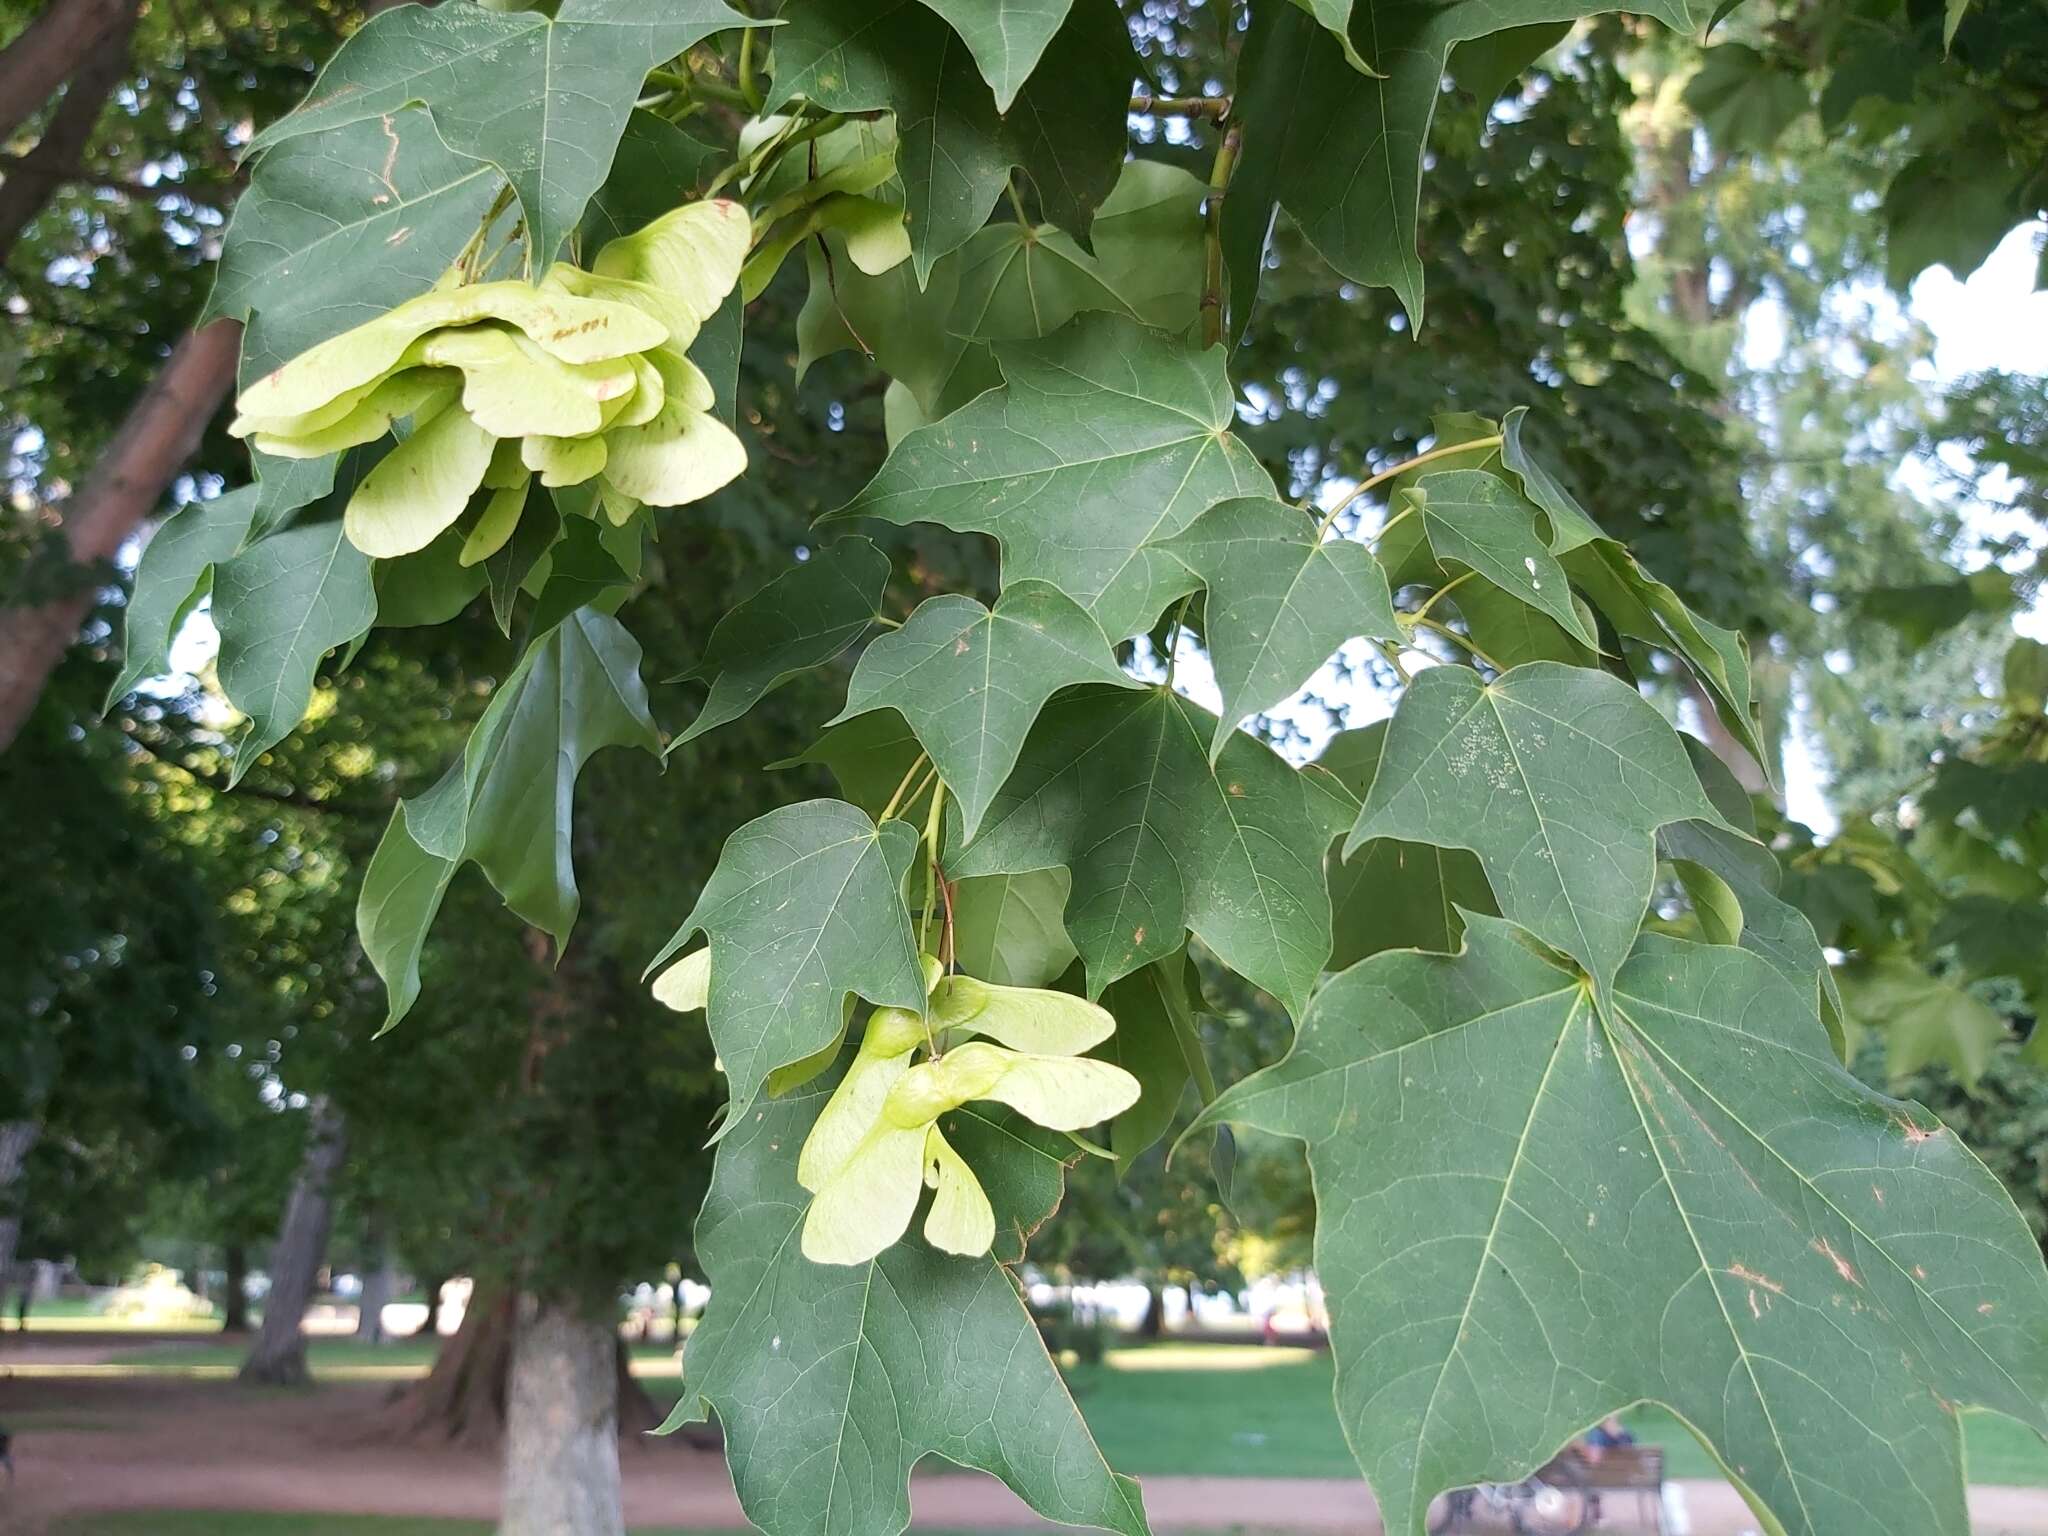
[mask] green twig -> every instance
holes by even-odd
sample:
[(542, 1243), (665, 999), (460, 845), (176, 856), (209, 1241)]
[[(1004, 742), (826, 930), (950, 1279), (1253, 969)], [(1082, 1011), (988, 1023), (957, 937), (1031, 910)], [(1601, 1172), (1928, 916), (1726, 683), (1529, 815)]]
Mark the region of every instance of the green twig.
[(1412, 615), (1402, 615), (1410, 624), (1421, 622), (1438, 601), (1477, 574), (1475, 570), (1469, 569), (1434, 592)]
[(1171, 691), (1177, 665), (1178, 648), (1177, 637), (1182, 627), (1194, 594), (1188, 593), (1182, 600), (1166, 631), (1167, 661), (1166, 673), (1161, 685), (1162, 689)]
[(1496, 447), (1504, 441), (1497, 435), (1451, 444), (1441, 445), (1376, 473), (1362, 481), (1330, 508), (1317, 529), (1318, 540), (1325, 535), (1341, 513), (1360, 497), (1379, 485), (1426, 463), (1455, 454)]
[(1205, 347), (1221, 342), (1223, 331), (1223, 294), (1225, 275), (1223, 248), (1223, 208), (1242, 142), (1242, 129), (1232, 122), (1225, 131), (1212, 166), (1206, 197), (1205, 224), (1205, 278), (1200, 303)]
[(940, 879), (940, 840), (943, 830), (943, 811), (945, 788), (943, 779), (937, 779), (934, 786), (924, 834), (927, 879), (925, 901), (920, 924), (919, 952), (926, 952), (931, 921), (938, 901), (937, 889)]
[(1507, 670), (1501, 663), (1492, 657), (1468, 637), (1433, 619), (1419, 618), (1414, 621), (1416, 627), (1427, 629), (1446, 638), (1463, 648), (1475, 659), (1483, 663), (1497, 673), (1502, 673)]
[(755, 77), (754, 46), (757, 28), (747, 27), (742, 32), (738, 70), (738, 88), (750, 111), (759, 114), (764, 98)]
[(1210, 118), (1220, 122), (1228, 116), (1232, 105), (1232, 98), (1228, 96), (1202, 97), (1183, 97), (1135, 95), (1130, 98), (1128, 111), (1135, 115), (1171, 117)]
[(913, 779), (928, 762), (926, 754), (920, 752), (914, 759), (878, 819), (878, 823), (892, 818), (904, 801)]

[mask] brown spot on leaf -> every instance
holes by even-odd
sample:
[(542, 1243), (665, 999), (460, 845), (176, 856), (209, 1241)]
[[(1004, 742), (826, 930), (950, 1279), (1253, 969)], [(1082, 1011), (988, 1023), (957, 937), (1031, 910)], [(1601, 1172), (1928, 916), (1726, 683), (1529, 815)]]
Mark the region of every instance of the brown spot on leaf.
[(1829, 1260), (1843, 1280), (1860, 1288), (1862, 1283), (1856, 1270), (1846, 1259), (1839, 1254), (1825, 1238), (1816, 1240), (1812, 1245), (1813, 1250)]
[(1767, 1276), (1738, 1263), (1730, 1266), (1728, 1273), (1748, 1284), (1759, 1287), (1776, 1295), (1785, 1295), (1784, 1287)]

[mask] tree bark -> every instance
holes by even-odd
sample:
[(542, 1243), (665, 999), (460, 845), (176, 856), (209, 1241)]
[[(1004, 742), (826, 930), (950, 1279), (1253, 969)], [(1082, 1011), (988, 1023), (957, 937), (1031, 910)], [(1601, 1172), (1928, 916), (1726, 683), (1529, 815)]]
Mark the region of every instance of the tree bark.
[(0, 55), (0, 141), (10, 140), (28, 118), (84, 63), (133, 24), (139, 0), (53, 0)]
[(287, 1203), (282, 1229), (271, 1253), (271, 1284), (258, 1337), (239, 1374), (244, 1384), (301, 1385), (308, 1381), (305, 1344), (300, 1327), (324, 1258), (332, 1217), (331, 1184), (345, 1156), (345, 1126), (341, 1117), (323, 1098), (313, 1103), (311, 1130), (301, 1170)]
[(359, 1301), (359, 1315), (355, 1338), (362, 1342), (381, 1344), (387, 1340), (382, 1318), (383, 1310), (393, 1294), (395, 1277), (389, 1252), (373, 1226), (372, 1245), (374, 1268), (363, 1277), (363, 1286)]
[[(72, 561), (85, 568), (110, 558), (159, 502), (166, 487), (195, 449), (209, 421), (235, 380), (242, 325), (225, 317), (186, 334), (131, 411), (82, 487), (64, 510), (64, 528)], [(35, 608), (0, 609), (0, 752), (9, 747), (31, 712), (45, 682), (92, 606), (93, 587), (82, 571), (79, 591)]]
[(132, 4), (99, 46), (85, 59), (67, 86), (62, 100), (33, 151), (4, 164), (4, 180), (0, 180), (0, 265), (7, 261), (25, 228), (38, 216), (59, 187), (79, 174), (96, 125), (110, 95), (129, 72), (129, 48), (136, 17)]
[(508, 1293), (491, 1293), (480, 1288), (473, 1292), (459, 1330), (441, 1345), (429, 1374), (399, 1395), (384, 1413), (378, 1437), (399, 1440), (419, 1439), (485, 1446), (497, 1444), (504, 1429), (506, 1383), (513, 1339), (514, 1297)]
[(249, 1326), (247, 1293), (248, 1265), (246, 1246), (240, 1243), (231, 1243), (224, 1246), (224, 1315), (222, 1329), (224, 1333), (247, 1333)]
[(558, 1301), (523, 1297), (508, 1389), (502, 1513), (498, 1536), (624, 1536), (618, 1449), (617, 1330)]
[(21, 1222), (16, 1202), (19, 1194), (15, 1189), (24, 1161), (40, 1137), (40, 1124), (34, 1121), (20, 1120), (0, 1123), (0, 1287), (4, 1287), (15, 1260)]

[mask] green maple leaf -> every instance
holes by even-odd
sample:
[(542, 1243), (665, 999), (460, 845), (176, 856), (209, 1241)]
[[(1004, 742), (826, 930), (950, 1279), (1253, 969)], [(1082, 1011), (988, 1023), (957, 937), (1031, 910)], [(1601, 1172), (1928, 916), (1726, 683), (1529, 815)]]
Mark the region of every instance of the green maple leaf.
[(1347, 857), (1366, 841), (1384, 837), (1469, 849), (1477, 856), (1505, 915), (1582, 963), (1603, 991), (1632, 945), (1647, 909), (1655, 877), (1654, 833), (1663, 825), (1693, 819), (1720, 823), (1674, 730), (1640, 694), (1609, 675), (1546, 661), (1515, 668), (1487, 685), (1465, 667), (1432, 667), (1410, 685), (1391, 722), (1379, 768), (1346, 846)]
[(997, 110), (1007, 112), (1069, 12), (1075, 0), (924, 0), (925, 4), (945, 19), (964, 41), (994, 95)]
[(1008, 776), (1042, 707), (1060, 688), (1089, 681), (1131, 688), (1142, 686), (1119, 668), (1104, 636), (1088, 614), (1050, 584), (1032, 581), (1008, 586), (992, 610), (969, 597), (951, 594), (927, 600), (898, 631), (879, 637), (862, 654), (849, 687), (846, 705), (833, 724), (878, 709), (893, 708), (907, 720), (960, 807), (963, 839), (972, 839), (991, 800)]
[(658, 967), (700, 931), (709, 937), (712, 957), (708, 1025), (730, 1085), (727, 1128), (745, 1120), (772, 1071), (815, 1057), (835, 1044), (846, 1028), (846, 1000), (854, 993), (874, 1004), (924, 1012), (926, 991), (902, 890), (918, 844), (911, 826), (895, 819), (877, 826), (866, 813), (842, 801), (814, 800), (776, 809), (733, 832), (693, 909), (648, 969)]
[(1288, 1058), (1230, 1088), (1195, 1125), (1229, 1121), (1304, 1140), (1322, 1211), (1314, 1240), (1318, 1272), (1342, 1278), (1330, 1295), (1338, 1416), (1392, 1531), (1420, 1532), (1429, 1498), (1447, 1487), (1522, 1477), (1587, 1424), (1639, 1400), (1668, 1404), (1707, 1444), (1773, 1532), (1961, 1536), (1966, 1529), (1959, 1406), (1988, 1406), (2048, 1432), (2048, 1342), (2038, 1325), (2048, 1294), (2040, 1253), (2000, 1185), (1931, 1114), (1866, 1090), (1837, 1065), (1808, 1002), (1761, 960), (1738, 949), (1647, 937), (1616, 978), (1609, 1010), (1596, 1009), (1581, 978), (1532, 952), (1509, 923), (1472, 915), (1460, 956), (1387, 953), (1350, 969), (1321, 990)]
[(983, 341), (1034, 339), (1049, 334), (1077, 314), (1097, 310), (1113, 313), (1181, 335), (1191, 330), (1198, 318), (1202, 282), (1201, 211), (1206, 185), (1182, 168), (1135, 159), (1125, 164), (1115, 187), (1097, 211), (1092, 228), (1092, 254), (1054, 226), (996, 222), (978, 232), (952, 259), (960, 267), (959, 294), (949, 322), (957, 333)]
[(472, 5), (397, 7), (372, 18), (335, 53), (300, 106), (255, 137), (257, 152), (293, 139), (380, 120), (423, 102), (448, 150), (495, 167), (513, 186), (524, 211), (535, 269), (549, 263), (607, 176), (648, 71), (722, 29), (758, 25), (717, 0), (566, 0), (554, 16), (528, 11), (503, 12)]
[(1206, 637), (1222, 696), (1222, 714), (1208, 751), (1213, 762), (1239, 723), (1292, 697), (1341, 644), (1355, 636), (1398, 641), (1406, 636), (1395, 615), (1385, 571), (1363, 544), (1321, 537), (1316, 515), (1269, 497), (1247, 497), (1218, 502), (1182, 532), (1156, 546), (1178, 558), (1206, 589)]
[[(1233, 335), (1240, 334), (1258, 286), (1261, 259), (1275, 204), (1286, 209), (1312, 245), (1344, 276), (1360, 283), (1393, 288), (1416, 325), (1423, 317), (1423, 271), (1416, 247), (1422, 166), (1430, 124), (1453, 47), (1513, 28), (1604, 13), (1619, 8), (1610, 0), (1353, 0), (1348, 9), (1350, 51), (1298, 6), (1275, 5), (1256, 12), (1239, 68), (1236, 111), (1249, 125), (1224, 215)], [(1700, 30), (1712, 7), (1704, 0), (1643, 0), (1633, 8), (1687, 34)], [(1334, 20), (1342, 0), (1318, 0), (1316, 15)], [(1363, 56), (1385, 76), (1363, 79), (1353, 60)]]
[(1497, 450), (1501, 464), (1516, 477), (1525, 495), (1542, 510), (1551, 523), (1548, 547), (1553, 555), (1562, 555), (1603, 536), (1601, 529), (1572, 494), (1528, 449), (1521, 438), (1529, 412), (1527, 407), (1516, 407), (1506, 413), (1501, 422), (1502, 446)]
[(1296, 4), (1313, 17), (1325, 28), (1353, 67), (1368, 75), (1377, 75), (1369, 61), (1359, 54), (1350, 34), (1353, 0), (1295, 0)]
[(1301, 776), (1260, 742), (1234, 734), (1215, 765), (1206, 756), (1216, 718), (1170, 691), (1087, 688), (1061, 698), (1046, 709), (974, 842), (946, 862), (948, 875), (982, 875), (1064, 866), (1073, 878), (1064, 920), (1094, 993), (1149, 963), (1180, 952), (1191, 929), (1229, 966), (1299, 1013), (1329, 951), (1329, 904), (1322, 865), (1329, 838)]
[(793, 11), (776, 38), (774, 83), (764, 107), (772, 113), (797, 95), (833, 112), (892, 111), (897, 122), (899, 174), (904, 186), (915, 270), (921, 284), (941, 257), (963, 244), (983, 225), (1015, 164), (1030, 174), (1046, 216), (1085, 243), (1095, 209), (1116, 182), (1128, 146), (1125, 107), (1137, 66), (1123, 17), (1110, 0), (1083, 0), (1043, 47), (1035, 73), (1008, 107), (1001, 109), (960, 37), (919, 0), (812, 0)]
[(107, 709), (143, 679), (170, 671), (170, 647), (186, 616), (209, 594), (215, 565), (235, 555), (246, 538), (255, 506), (256, 488), (246, 487), (211, 499), (189, 503), (160, 524), (145, 547), (136, 568), (132, 594), (123, 611), (123, 667), (106, 694)]
[(879, 613), (892, 567), (887, 556), (866, 538), (844, 538), (815, 551), (728, 612), (716, 624), (707, 643), (703, 662), (686, 677), (709, 681), (709, 696), (694, 722), (673, 742), (670, 751), (745, 714), (763, 697), (798, 674), (838, 657), (871, 627)]
[(899, 524), (933, 522), (960, 532), (991, 533), (1002, 545), (1004, 581), (1048, 580), (1087, 610), (1113, 642), (1140, 632), (1195, 584), (1181, 563), (1157, 547), (1220, 499), (1272, 490), (1250, 452), (1228, 432), (1234, 406), (1221, 352), (1204, 350), (1111, 315), (1090, 312), (1043, 341), (997, 344), (1005, 386), (902, 438), (868, 487), (832, 517), (868, 516)]
[[(1773, 964), (1795, 987), (1816, 992), (1816, 1006), (1838, 1048), (1843, 1044), (1843, 1004), (1832, 969), (1811, 922), (1801, 910), (1780, 897), (1783, 872), (1776, 856), (1755, 838), (1754, 812), (1747, 792), (1711, 750), (1691, 736), (1681, 738), (1706, 793), (1727, 824), (1719, 826), (1701, 821), (1677, 822), (1658, 831), (1659, 855), (1672, 860), (1713, 942), (1738, 943)], [(1702, 903), (1712, 903), (1711, 881), (1717, 881), (1739, 908), (1738, 921), (1725, 933), (1712, 932), (1712, 920)]]
[(1200, 1037), (1197, 1009), (1202, 993), (1193, 960), (1184, 953), (1155, 962), (1106, 988), (1102, 1002), (1117, 1020), (1116, 1032), (1090, 1053), (1129, 1071), (1142, 1085), (1139, 1101), (1112, 1121), (1108, 1140), (1120, 1174), (1126, 1173), (1139, 1156), (1162, 1139), (1176, 1118), (1189, 1083), (1194, 1081), (1204, 1105), (1216, 1098), (1216, 1087)]
[(391, 113), (281, 145), (259, 161), (248, 190), (236, 203), (206, 313), (247, 320), (242, 366), (244, 380), (256, 378), (317, 343), (342, 333), (433, 287), (475, 232), (503, 180), (492, 168), (444, 146), (425, 111), (393, 109)]
[[(231, 767), (231, 782), (236, 781), (269, 749), (299, 725), (309, 705), (316, 668), (328, 652), (357, 640), (369, 630), (377, 615), (370, 560), (344, 537), (342, 516), (355, 476), (348, 471), (341, 487), (286, 527), (250, 541), (213, 567), (211, 617), (222, 638), (215, 670), (224, 694), (248, 719)], [(362, 463), (359, 454), (347, 459), (351, 470)]]
[(1071, 877), (1064, 867), (959, 879), (954, 887), (955, 960), (965, 974), (1003, 985), (1044, 988), (1059, 978), (1079, 956), (1065, 930), (1063, 914), (1071, 888)]
[(1883, 1040), (1886, 1071), (1893, 1081), (1903, 1080), (1932, 1063), (1942, 1063), (1973, 1093), (1996, 1048), (2011, 1037), (2001, 1017), (1980, 1000), (1901, 955), (1886, 955), (1845, 965), (1838, 974), (1844, 1003), (1855, 1030), (1875, 1033)]
[(944, 1135), (975, 1170), (996, 1212), (998, 1253), (971, 1258), (948, 1257), (913, 1236), (858, 1266), (819, 1265), (802, 1258), (797, 1235), (810, 1200), (795, 1178), (799, 1150), (838, 1076), (836, 1072), (794, 1094), (764, 1103), (721, 1142), (695, 1241), (714, 1295), (684, 1354), (685, 1393), (665, 1429), (717, 1412), (733, 1482), (748, 1519), (771, 1536), (892, 1536), (910, 1523), (909, 1474), (926, 1455), (989, 1471), (1049, 1521), (1143, 1536), (1147, 1528), (1136, 1483), (1110, 1472), (1049, 1356), (1014, 1279), (1000, 1263), (1021, 1260), (1023, 1239), (1059, 1202), (1067, 1143), (1006, 1113), (976, 1106), (945, 1117)]
[(1717, 715), (1770, 780), (1772, 753), (1764, 746), (1746, 639), (1738, 632), (1718, 626), (1694, 614), (1672, 588), (1650, 575), (1620, 543), (1600, 537), (1572, 550), (1563, 562), (1572, 579), (1621, 634), (1667, 651), (1683, 660), (1714, 703)]
[[(1333, 915), (1333, 951), (1329, 963), (1336, 970), (1388, 948), (1415, 948), (1447, 953), (1457, 950), (1463, 930), (1462, 909), (1497, 915), (1497, 907), (1478, 859), (1468, 850), (1377, 837), (1346, 860), (1332, 860), (1329, 875)], [(1380, 721), (1360, 729), (1337, 733), (1318, 757), (1316, 767), (1333, 775), (1353, 798), (1354, 808), (1343, 822), (1346, 832), (1374, 781), (1383, 752), (1388, 722)]]
[(1708, 50), (1701, 68), (1686, 85), (1682, 101), (1701, 121), (1716, 148), (1730, 153), (1765, 152), (1811, 105), (1810, 91), (1800, 71), (1777, 64), (1747, 45), (1725, 42)]
[(1440, 561), (1456, 561), (1545, 615), (1586, 647), (1598, 649), (1597, 635), (1575, 606), (1567, 577), (1537, 522), (1537, 509), (1501, 476), (1476, 470), (1457, 469), (1425, 474), (1401, 499), (1418, 512), (1432, 549)]
[(2037, 875), (2015, 878), (2002, 867), (1996, 872), (2026, 891), (2026, 899), (2010, 899), (2007, 895), (1976, 892), (1952, 899), (1929, 938), (1931, 947), (1954, 943), (1959, 961), (1972, 974), (1979, 977), (2010, 976), (2023, 985), (2038, 1016), (2048, 1005), (2048, 911), (2040, 899)]
[(798, 320), (798, 378), (818, 359), (842, 350), (871, 350), (876, 363), (914, 396), (926, 421), (948, 413), (1002, 380), (989, 341), (1036, 339), (1056, 331), (1079, 313), (1101, 309), (1184, 336), (1195, 327), (1202, 281), (1201, 206), (1206, 187), (1185, 171), (1155, 162), (1130, 161), (1097, 212), (1092, 230), (1093, 256), (1054, 226), (996, 222), (979, 229), (960, 249), (941, 259), (921, 284), (913, 263), (870, 277), (850, 261), (839, 235), (825, 234), (834, 257), (829, 267), (815, 240), (805, 247), (810, 290)]
[(475, 861), (517, 915), (565, 944), (580, 906), (571, 853), (574, 783), (584, 763), (604, 746), (635, 746), (658, 753), (659, 741), (639, 674), (640, 647), (615, 619), (587, 608), (571, 614), (534, 643), (496, 692), (458, 760), (430, 791), (398, 805), (365, 875), (356, 915), (363, 948), (390, 994), (386, 1029), (403, 1017), (419, 994), (419, 957), (447, 886), (464, 861)]

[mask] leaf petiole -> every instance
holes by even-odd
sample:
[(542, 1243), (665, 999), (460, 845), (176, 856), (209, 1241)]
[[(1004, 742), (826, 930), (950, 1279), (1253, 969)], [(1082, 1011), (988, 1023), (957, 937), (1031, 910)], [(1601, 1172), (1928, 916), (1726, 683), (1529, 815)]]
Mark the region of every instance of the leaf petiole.
[[(1323, 537), (1334, 524), (1337, 517), (1357, 499), (1379, 485), (1424, 464), (1447, 456), (1500, 446), (1505, 441), (1499, 433), (1490, 436), (1451, 444), (1443, 444), (1375, 473), (1362, 481), (1331, 507), (1318, 526), (1317, 539)], [(1405, 510), (1380, 530), (1380, 538), (1405, 515)]]
[(1417, 615), (1411, 622), (1416, 627), (1423, 628), (1450, 640), (1497, 673), (1503, 673), (1508, 669), (1466, 636), (1435, 620)]
[(1410, 624), (1418, 623), (1425, 619), (1437, 602), (1477, 574), (1475, 570), (1469, 569), (1438, 589), (1412, 614), (1398, 615), (1406, 622)]
[[(905, 802), (905, 794), (909, 791), (913, 778), (930, 763), (927, 755), (920, 752), (913, 761), (878, 818), (877, 825), (891, 819)], [(910, 797), (913, 802), (916, 796), (913, 792)]]

